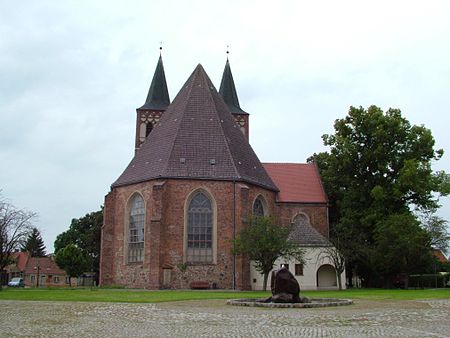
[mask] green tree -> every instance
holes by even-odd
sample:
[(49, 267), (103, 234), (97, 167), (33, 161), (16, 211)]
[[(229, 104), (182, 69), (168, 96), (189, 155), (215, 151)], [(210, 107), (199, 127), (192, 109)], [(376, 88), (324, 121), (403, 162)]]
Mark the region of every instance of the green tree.
[(425, 210), (419, 213), (419, 219), (423, 227), (427, 232), (431, 238), (431, 244), (434, 248), (439, 249), (445, 252), (449, 249), (450, 243), (450, 234), (447, 227), (448, 221), (437, 215), (436, 214), (436, 210), (432, 209), (433, 210)]
[(29, 252), (32, 257), (45, 257), (46, 255), (44, 242), (39, 231), (36, 227), (34, 227), (26, 240), (22, 245), (20, 249), (23, 252)]
[(415, 216), (409, 213), (402, 214), (393, 214), (382, 220), (377, 225), (375, 233), (375, 245), (373, 249), (372, 261), (376, 272), (382, 279), (384, 285), (391, 286), (391, 277), (399, 273), (409, 274), (426, 272), (433, 265), (433, 258), (430, 254), (430, 248), (431, 240), (429, 235), (424, 229), (420, 227), (420, 223)]
[(245, 254), (253, 263), (257, 271), (263, 274), (264, 278), (263, 285), (264, 292), (267, 287), (267, 282), (268, 276), (273, 267), (275, 262), (279, 257), (294, 258), (303, 263), (303, 250), (294, 242), (289, 240), (289, 236), (291, 229), (288, 227), (276, 225), (270, 217), (257, 217), (251, 219), (248, 225), (239, 233), (234, 241), (234, 254)]
[(103, 223), (103, 208), (98, 211), (89, 213), (78, 219), (73, 219), (68, 230), (58, 235), (55, 241), (54, 246), (56, 254), (68, 245), (73, 244), (83, 251), (88, 258), (89, 265), (88, 269), (94, 271), (98, 275), (99, 269), (101, 234), (101, 227)]
[[(375, 255), (376, 250), (380, 250), (381, 230), (386, 223), (393, 224), (393, 215), (413, 215), (411, 208), (434, 209), (438, 207), (438, 197), (449, 193), (449, 176), (444, 172), (433, 173), (431, 163), (440, 159), (444, 150), (434, 150), (435, 142), (430, 130), (422, 126), (411, 125), (401, 114), (399, 109), (390, 109), (385, 113), (378, 107), (372, 106), (367, 109), (351, 107), (346, 118), (336, 120), (334, 126), (335, 134), (323, 136), (324, 144), (330, 147), (330, 151), (313, 155), (309, 160), (317, 162), (331, 206), (330, 220), (334, 233), (342, 233), (347, 240), (345, 257), (347, 264), (347, 272), (351, 276), (354, 269), (367, 280), (378, 275), (379, 267), (383, 265), (382, 255)], [(396, 274), (410, 269), (404, 265), (399, 265), (394, 269), (384, 270), (383, 274)], [(410, 230), (418, 233), (413, 239), (421, 238), (421, 227), (411, 226)]]
[[(19, 209), (4, 199), (0, 193), (0, 272), (4, 270), (9, 265), (13, 263), (12, 256), (14, 252), (18, 250), (30, 232), (32, 227), (32, 223), (36, 216), (36, 213)], [(2, 289), (2, 284), (0, 280), (0, 292)]]
[[(77, 277), (83, 274), (89, 267), (89, 260), (85, 252), (73, 244), (68, 244), (67, 246), (57, 252), (55, 259), (55, 261), (60, 268), (66, 271), (66, 272), (69, 277)], [(71, 286), (70, 278), (69, 279), (69, 285)]]

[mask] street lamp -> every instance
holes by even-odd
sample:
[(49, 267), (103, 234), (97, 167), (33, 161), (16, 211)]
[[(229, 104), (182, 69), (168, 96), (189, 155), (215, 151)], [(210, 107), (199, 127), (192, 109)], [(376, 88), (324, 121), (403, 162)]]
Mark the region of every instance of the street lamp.
[(40, 274), (39, 276), (40, 271), (40, 267), (38, 264), (37, 266), (33, 268), (36, 270), (37, 270), (37, 275), (36, 286), (38, 289), (39, 285), (39, 280)]

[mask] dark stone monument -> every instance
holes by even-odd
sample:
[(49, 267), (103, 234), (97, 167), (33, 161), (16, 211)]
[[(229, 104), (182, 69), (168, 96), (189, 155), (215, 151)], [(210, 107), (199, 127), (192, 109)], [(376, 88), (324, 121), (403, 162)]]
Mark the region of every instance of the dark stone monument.
[(265, 302), (282, 303), (310, 303), (309, 299), (306, 297), (300, 297), (300, 287), (295, 277), (287, 268), (283, 266), (283, 267), (278, 270), (273, 271), (271, 277), (271, 285), (272, 297), (268, 298)]

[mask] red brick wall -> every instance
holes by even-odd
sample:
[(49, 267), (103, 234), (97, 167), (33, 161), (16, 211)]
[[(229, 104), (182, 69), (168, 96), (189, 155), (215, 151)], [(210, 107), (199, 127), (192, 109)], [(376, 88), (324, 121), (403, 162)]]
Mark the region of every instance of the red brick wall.
[[(104, 213), (105, 217), (102, 234), (101, 285), (117, 284), (137, 288), (160, 288), (163, 284), (163, 267), (171, 270), (171, 282), (168, 286), (175, 288), (186, 288), (191, 281), (202, 280), (214, 283), (219, 288), (233, 288), (233, 257), (231, 253), (234, 221), (236, 225), (235, 233), (239, 232), (251, 211), (253, 202), (259, 194), (263, 195), (269, 207), (269, 213), (274, 214), (275, 193), (258, 187), (225, 181), (181, 180), (167, 180), (165, 181), (154, 181), (116, 188), (106, 196)], [(182, 273), (178, 267), (184, 260), (185, 203), (191, 193), (197, 189), (203, 189), (214, 197), (217, 211), (216, 263), (208, 265), (189, 265), (186, 272)], [(126, 239), (125, 235), (127, 202), (136, 191), (143, 196), (146, 203), (145, 253), (143, 263), (126, 264)], [(250, 289), (250, 271), (248, 261), (242, 258), (236, 260), (236, 286), (241, 289)], [(233, 206), (235, 202), (236, 208), (236, 216), (234, 219)]]
[[(164, 284), (164, 287), (179, 288), (188, 288), (191, 281), (208, 281), (210, 285), (214, 284), (219, 288), (231, 289), (234, 285), (233, 278), (233, 267), (235, 263), (236, 289), (250, 289), (250, 266), (247, 257), (236, 257), (236, 261), (231, 253), (233, 233), (238, 233), (246, 225), (246, 221), (251, 214), (254, 200), (261, 194), (265, 199), (268, 214), (273, 216), (280, 225), (289, 224), (298, 212), (305, 212), (310, 218), (311, 224), (328, 237), (328, 229), (326, 205), (275, 204), (275, 192), (247, 184), (223, 181), (189, 180), (172, 180), (158, 180), (115, 188), (105, 197), (104, 222), (102, 230), (102, 244), (100, 282), (103, 285), (123, 285), (128, 287), (156, 289), (163, 287), (163, 268), (170, 272), (170, 282)], [(189, 265), (184, 273), (178, 268), (184, 261), (185, 204), (191, 193), (198, 189), (202, 189), (212, 195), (215, 201), (217, 213), (216, 254), (216, 263), (208, 265)], [(126, 262), (126, 226), (127, 204), (132, 195), (137, 192), (143, 196), (146, 206), (144, 262), (131, 264)], [(233, 213), (235, 203), (236, 214)]]
[(299, 213), (305, 213), (309, 217), (311, 225), (323, 235), (327, 238), (329, 237), (328, 209), (326, 204), (313, 204), (291, 203), (277, 203), (277, 216), (281, 224), (286, 225), (291, 224), (295, 216)]

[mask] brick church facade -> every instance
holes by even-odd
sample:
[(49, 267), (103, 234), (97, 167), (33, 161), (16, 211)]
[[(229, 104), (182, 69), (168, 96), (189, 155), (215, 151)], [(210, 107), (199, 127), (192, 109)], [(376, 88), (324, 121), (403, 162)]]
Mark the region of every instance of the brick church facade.
[[(261, 163), (249, 143), (249, 114), (241, 109), (228, 59), (225, 66), (219, 92), (214, 86), (202, 66), (198, 65), (172, 102), (170, 102), (162, 60), (160, 56), (145, 104), (137, 109), (135, 145), (135, 155), (125, 170), (112, 185), (105, 201), (101, 248), (100, 285), (122, 285), (127, 287), (152, 289), (167, 288), (187, 288), (194, 282), (207, 282), (210, 287), (248, 290), (256, 287), (250, 261), (242, 257), (233, 255), (231, 241), (246, 225), (245, 221), (252, 215), (271, 215), (278, 224), (296, 224), (299, 246), (328, 245), (328, 216), (327, 201), (316, 166), (312, 164)], [(303, 236), (304, 228), (309, 235)]]

